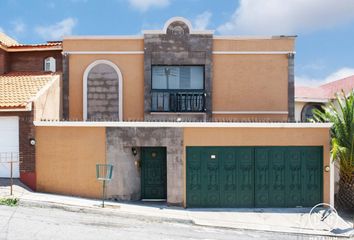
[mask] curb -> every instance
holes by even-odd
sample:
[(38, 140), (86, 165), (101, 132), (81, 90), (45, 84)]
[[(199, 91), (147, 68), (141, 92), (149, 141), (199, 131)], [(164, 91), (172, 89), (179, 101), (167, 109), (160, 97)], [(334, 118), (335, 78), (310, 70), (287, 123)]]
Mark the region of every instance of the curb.
[[(285, 231), (267, 230), (261, 230), (249, 228), (243, 228), (220, 226), (215, 226), (204, 224), (199, 223), (192, 219), (183, 219), (171, 217), (163, 217), (144, 215), (140, 215), (136, 213), (132, 213), (127, 211), (118, 212), (115, 210), (120, 209), (120, 206), (115, 206), (112, 208), (102, 208), (86, 206), (73, 205), (54, 202), (42, 201), (37, 201), (25, 199), (20, 199), (19, 206), (28, 207), (47, 208), (51, 208), (58, 209), (71, 212), (83, 213), (98, 214), (102, 215), (111, 216), (121, 217), (133, 219), (138, 219), (143, 221), (149, 219), (147, 220), (158, 222), (176, 223), (192, 225), (202, 227), (206, 227), (218, 229), (233, 230), (249, 231), (260, 232), (277, 233), (282, 235), (291, 234), (297, 236), (303, 236), (303, 235), (316, 237), (333, 238), (341, 238), (346, 239), (350, 238), (354, 236), (354, 234), (348, 235), (324, 234), (315, 234), (300, 232)], [(106, 205), (109, 206), (109, 204)]]
[(193, 224), (196, 226), (206, 227), (230, 230), (240, 230), (258, 232), (275, 233), (279, 234), (284, 235), (290, 234), (296, 236), (305, 236), (303, 235), (310, 237), (323, 237), (323, 239), (337, 239), (341, 238), (346, 239), (354, 237), (354, 233), (350, 235), (338, 235), (330, 233), (328, 234), (323, 234), (317, 233), (319, 234), (314, 233), (300, 232), (295, 232), (283, 230), (284, 231), (270, 230), (262, 230), (250, 228), (239, 228), (235, 227), (217, 226), (212, 226), (204, 224), (199, 224), (192, 220)]

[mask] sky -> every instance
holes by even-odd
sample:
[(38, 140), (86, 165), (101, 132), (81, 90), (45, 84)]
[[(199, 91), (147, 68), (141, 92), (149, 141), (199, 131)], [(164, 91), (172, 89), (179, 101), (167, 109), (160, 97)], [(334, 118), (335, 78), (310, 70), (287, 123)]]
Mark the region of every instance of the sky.
[(165, 22), (170, 18), (176, 16), (185, 17), (191, 21), (194, 29), (206, 29), (215, 30), (215, 35), (297, 35), (296, 44), (295, 69), (295, 85), (307, 85), (314, 86), (339, 79), (347, 76), (354, 75), (354, 0), (209, 0), (0, 0), (0, 10), (1, 14), (0, 31), (4, 32), (21, 43), (37, 43), (52, 40), (61, 40), (62, 36), (75, 35), (139, 35), (145, 30), (162, 29)]

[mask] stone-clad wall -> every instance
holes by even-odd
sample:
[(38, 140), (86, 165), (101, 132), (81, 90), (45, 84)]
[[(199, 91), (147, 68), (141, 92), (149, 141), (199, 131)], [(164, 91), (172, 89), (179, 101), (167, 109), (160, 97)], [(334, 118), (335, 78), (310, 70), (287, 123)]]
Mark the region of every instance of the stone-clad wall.
[[(151, 66), (156, 65), (201, 65), (205, 67), (204, 73), (205, 81), (206, 103), (206, 118), (211, 119), (212, 103), (211, 99), (212, 85), (212, 46), (213, 40), (211, 34), (190, 34), (190, 30), (184, 22), (176, 21), (171, 23), (167, 29), (166, 34), (144, 34), (144, 41), (145, 50), (144, 59), (144, 93), (144, 116), (146, 120), (172, 120), (171, 115), (161, 114), (156, 115), (150, 114), (151, 110)], [(182, 115), (177, 116), (183, 118), (203, 120), (205, 116), (201, 115)]]
[(144, 128), (140, 127), (122, 128), (108, 127), (106, 130), (106, 157), (107, 163), (112, 164), (114, 170), (113, 177), (107, 187), (107, 197), (122, 200), (141, 200), (141, 180), (140, 167), (134, 164), (140, 157), (140, 150), (136, 156), (133, 156), (131, 148), (134, 147), (162, 147), (166, 147), (167, 159), (167, 202), (172, 205), (182, 205), (183, 199), (183, 128)]
[(92, 120), (111, 121), (115, 121), (119, 120), (119, 112), (118, 75), (116, 71), (110, 66), (105, 64), (100, 64), (96, 66), (89, 72), (87, 82), (87, 119)]

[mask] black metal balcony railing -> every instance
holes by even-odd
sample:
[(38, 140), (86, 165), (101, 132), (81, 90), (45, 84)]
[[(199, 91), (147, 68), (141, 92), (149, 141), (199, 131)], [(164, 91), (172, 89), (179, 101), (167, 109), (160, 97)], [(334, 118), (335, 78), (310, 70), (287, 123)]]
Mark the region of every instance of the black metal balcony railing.
[(152, 90), (151, 93), (151, 111), (154, 112), (205, 112), (205, 95), (204, 91), (200, 90), (188, 90), (190, 91), (182, 90)]

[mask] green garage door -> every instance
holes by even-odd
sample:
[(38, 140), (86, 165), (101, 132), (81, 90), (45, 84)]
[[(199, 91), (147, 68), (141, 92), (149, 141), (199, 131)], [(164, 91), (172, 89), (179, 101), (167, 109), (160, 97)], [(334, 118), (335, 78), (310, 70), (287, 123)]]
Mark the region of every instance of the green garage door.
[(322, 201), (322, 147), (187, 147), (187, 207), (295, 207), (299, 206), (310, 207)]

